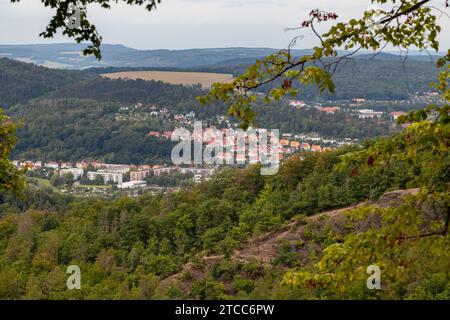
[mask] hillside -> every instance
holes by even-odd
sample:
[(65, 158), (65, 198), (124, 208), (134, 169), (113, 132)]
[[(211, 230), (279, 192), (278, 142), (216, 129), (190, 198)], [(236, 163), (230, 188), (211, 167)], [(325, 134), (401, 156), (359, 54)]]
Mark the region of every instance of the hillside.
[(24, 63), (5, 58), (0, 58), (0, 106), (5, 107), (34, 98), (38, 97), (67, 86), (69, 87), (85, 79), (89, 78), (89, 75), (74, 71), (54, 70), (28, 63)]
[[(313, 86), (301, 86), (299, 97), (304, 100), (316, 100), (320, 99), (333, 100), (343, 100), (357, 97), (369, 99), (382, 99), (386, 100), (393, 99), (401, 100), (409, 98), (417, 93), (424, 93), (430, 90), (429, 83), (438, 75), (438, 69), (434, 68), (435, 62), (425, 59), (419, 60), (409, 59), (405, 61), (392, 58), (390, 54), (378, 59), (370, 59), (364, 56), (357, 56), (353, 59), (341, 64), (333, 76), (336, 86), (335, 93), (321, 92)], [(215, 73), (228, 73), (236, 76), (244, 72), (246, 68), (255, 62), (255, 58), (238, 58), (210, 65), (188, 68), (160, 68), (165, 72), (173, 71), (177, 73), (181, 71)], [(145, 68), (110, 67), (106, 68), (93, 68), (86, 71), (93, 74), (113, 74), (124, 72), (156, 72), (159, 68)], [(260, 91), (265, 92), (267, 88), (262, 87)]]
[[(365, 56), (356, 56), (352, 59), (341, 63), (333, 74), (333, 79), (336, 85), (335, 93), (331, 93), (327, 91), (321, 92), (314, 86), (300, 86), (300, 95), (303, 100), (315, 100), (319, 99), (334, 100), (353, 99), (351, 98), (360, 97), (368, 99), (407, 99), (417, 92), (426, 92), (430, 90), (429, 83), (435, 79), (438, 73), (438, 69), (434, 68), (435, 62), (431, 60), (419, 60), (409, 59), (405, 60), (395, 59), (390, 55), (386, 55), (376, 59), (370, 59)], [(231, 70), (234, 75), (238, 75), (244, 72), (245, 70), (253, 61), (244, 62), (240, 59), (229, 61), (225, 64), (218, 64), (201, 69), (205, 71), (228, 72)], [(269, 87), (262, 87), (261, 91), (266, 91)]]
[(173, 130), (173, 124), (165, 123), (164, 119), (154, 118), (148, 118), (137, 121), (132, 120), (124, 121), (118, 120), (119, 110), (123, 105), (112, 102), (107, 102), (85, 99), (41, 99), (9, 109), (8, 112), (17, 120), (21, 119), (26, 124), (18, 132), (19, 141), (11, 157), (22, 159), (34, 159), (44, 161), (48, 161), (56, 159), (65, 159), (65, 161), (78, 161), (82, 159), (102, 159), (107, 162), (118, 163), (159, 163), (170, 160), (170, 153), (174, 144), (169, 140), (157, 139), (147, 136), (148, 132), (155, 130), (161, 131), (168, 130)]
[[(299, 98), (306, 100), (328, 99), (333, 100), (351, 99), (357, 97), (369, 99), (395, 99), (400, 100), (410, 98), (416, 94), (429, 91), (429, 82), (436, 78), (438, 70), (430, 67), (435, 62), (425, 61), (414, 61), (408, 60), (404, 62), (391, 59), (383, 60), (357, 58), (340, 65), (334, 76), (336, 87), (335, 93), (320, 92), (313, 86), (300, 88)], [(52, 93), (57, 96), (64, 97), (75, 97), (70, 88), (74, 87), (78, 98), (110, 98), (99, 93), (94, 96), (90, 87), (100, 85), (102, 91), (106, 82), (94, 83), (85, 80), (97, 81), (98, 74), (125, 72), (158, 71), (158, 68), (96, 68), (87, 70), (83, 72), (58, 70), (41, 67), (28, 63), (23, 63), (3, 58), (0, 61), (0, 104), (9, 105)], [(223, 64), (217, 61), (211, 64), (194, 67), (185, 67), (161, 68), (162, 72), (167, 75), (169, 71), (227, 73), (235, 75), (242, 73), (252, 60), (243, 63), (243, 57), (236, 60), (226, 60)], [(139, 99), (144, 99), (147, 94), (143, 89), (143, 82), (132, 82), (124, 83), (119, 81), (109, 83), (109, 95), (120, 95), (126, 90), (120, 88), (123, 84), (128, 85), (129, 96), (128, 101), (135, 101)], [(191, 79), (189, 83), (202, 82), (201, 78), (205, 73), (199, 73), (199, 80)], [(84, 87), (88, 91), (85, 96), (80, 96), (80, 90)], [(146, 90), (153, 90), (148, 84)], [(200, 93), (193, 90), (192, 95)], [(176, 73), (172, 75), (176, 77)]]
[[(251, 276), (252, 281), (257, 282), (276, 265), (279, 270), (289, 271), (290, 261), (296, 260), (305, 269), (311, 262), (311, 252), (324, 249), (326, 245), (326, 235), (322, 232), (331, 226), (337, 237), (344, 238), (347, 232), (346, 226), (349, 222), (348, 216), (356, 209), (371, 206), (375, 208), (393, 208), (401, 206), (404, 202), (405, 197), (417, 195), (419, 192), (419, 188), (412, 189), (398, 190), (387, 192), (376, 199), (341, 208), (318, 213), (311, 216), (304, 217), (300, 216), (292, 218), (280, 227), (265, 234), (249, 240), (229, 256), (221, 255), (206, 255), (184, 265), (181, 271), (163, 280), (160, 285), (159, 290), (175, 287), (181, 288), (186, 295), (192, 291), (192, 284), (204, 281), (211, 277), (221, 279), (228, 291), (233, 292), (236, 284), (232, 280), (239, 275), (245, 278), (250, 276), (242, 266), (253, 265), (257, 272)], [(257, 297), (259, 293), (253, 292)], [(235, 275), (230, 278), (231, 274)]]
[(293, 248), (300, 241), (304, 243), (301, 248), (298, 249), (296, 253), (299, 257), (304, 256), (314, 242), (305, 235), (305, 229), (309, 226), (320, 224), (324, 222), (334, 225), (338, 228), (342, 228), (345, 217), (350, 211), (370, 205), (378, 208), (397, 207), (403, 204), (405, 197), (418, 194), (419, 190), (417, 187), (412, 189), (407, 189), (390, 191), (383, 194), (379, 198), (363, 202), (342, 208), (330, 210), (306, 217), (305, 219), (293, 219), (280, 229), (272, 231), (255, 239), (242, 249), (234, 252), (230, 259), (237, 261), (250, 261), (254, 260), (262, 262), (265, 264), (270, 264), (275, 261), (278, 255), (278, 243), (288, 241)]

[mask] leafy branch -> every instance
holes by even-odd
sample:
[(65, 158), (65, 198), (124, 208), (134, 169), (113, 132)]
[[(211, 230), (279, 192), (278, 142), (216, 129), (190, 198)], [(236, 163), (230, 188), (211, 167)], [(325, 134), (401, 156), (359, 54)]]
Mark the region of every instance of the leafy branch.
[[(420, 49), (432, 48), (438, 52), (439, 46), (437, 36), (441, 30), (432, 8), (425, 6), (431, 0), (405, 0), (396, 5), (397, 1), (393, 0), (373, 0), (372, 3), (381, 3), (392, 2), (391, 10), (367, 10), (360, 19), (352, 19), (345, 23), (340, 22), (331, 27), (327, 33), (321, 35), (317, 32), (316, 25), (324, 21), (337, 20), (337, 14), (318, 10), (311, 10), (308, 20), (303, 21), (297, 29), (310, 28), (319, 40), (320, 45), (313, 48), (312, 54), (297, 57), (293, 57), (291, 45), (295, 44), (299, 37), (294, 38), (288, 49), (281, 50), (277, 53), (258, 61), (230, 83), (215, 83), (209, 94), (198, 98), (201, 104), (211, 103), (216, 100), (225, 102), (229, 107), (228, 113), (241, 121), (241, 126), (245, 128), (251, 124), (255, 124), (255, 114), (251, 108), (258, 100), (254, 92), (258, 89), (264, 89), (270, 84), (281, 83), (274, 88), (270, 88), (264, 96), (264, 101), (279, 100), (287, 95), (296, 96), (299, 92), (300, 85), (316, 84), (321, 91), (328, 90), (333, 93), (335, 86), (331, 77), (341, 62), (350, 58), (362, 49), (381, 50), (389, 44), (401, 48), (407, 48), (414, 46)], [(342, 48), (352, 52), (339, 56), (338, 52)]]
[[(111, 3), (117, 3), (119, 0), (41, 0), (45, 7), (48, 7), (56, 10), (45, 30), (39, 34), (41, 37), (48, 38), (54, 37), (58, 29), (62, 29), (62, 34), (75, 39), (76, 43), (87, 42), (91, 43), (83, 50), (83, 55), (94, 55), (99, 61), (101, 58), (101, 48), (102, 38), (98, 32), (94, 24), (91, 24), (87, 16), (87, 5), (92, 4), (99, 4), (103, 9), (111, 9)], [(159, 4), (162, 0), (121, 0), (122, 1), (129, 5), (135, 5), (144, 6), (146, 10), (150, 11), (156, 9), (157, 4)], [(69, 10), (75, 5), (80, 11), (80, 23), (79, 27), (74, 28), (69, 25), (68, 21), (73, 13)], [(13, 3), (19, 2), (21, 0), (9, 0)]]

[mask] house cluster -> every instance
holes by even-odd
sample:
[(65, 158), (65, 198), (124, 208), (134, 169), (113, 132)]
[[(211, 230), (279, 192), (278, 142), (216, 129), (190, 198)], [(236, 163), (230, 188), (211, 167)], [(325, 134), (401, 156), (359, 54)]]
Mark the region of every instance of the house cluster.
[(351, 138), (346, 138), (342, 140), (328, 139), (323, 138), (316, 135), (295, 135), (291, 133), (283, 133), (280, 141), (281, 149), (281, 153), (289, 154), (300, 151), (326, 152), (331, 151), (338, 147), (345, 145), (353, 144), (354, 143)]
[(394, 112), (389, 113), (391, 120), (395, 121), (398, 120), (399, 117), (407, 114), (406, 112), (398, 111)]
[(185, 125), (193, 123), (192, 122), (195, 118), (195, 113), (194, 111), (190, 111), (185, 114), (180, 113), (172, 115), (166, 107), (159, 107), (155, 105), (153, 105), (148, 108), (151, 116), (169, 119), (173, 119), (177, 124), (181, 124)]
[[(322, 112), (329, 114), (333, 114), (339, 111), (349, 112), (361, 119), (368, 119), (366, 118), (374, 119), (381, 118), (387, 116), (388, 119), (392, 121), (396, 121), (399, 116), (406, 114), (405, 112), (399, 111), (395, 111), (388, 114), (385, 112), (380, 111), (376, 111), (372, 109), (366, 108), (360, 108), (368, 102), (365, 98), (354, 98), (344, 105), (351, 108), (343, 108), (336, 106), (323, 106), (320, 104), (316, 104), (308, 105), (305, 101), (299, 100), (289, 100), (288, 102), (289, 106), (297, 109), (304, 108), (314, 108)], [(426, 95), (434, 97), (433, 93)]]
[(174, 121), (178, 125), (187, 125), (191, 124), (194, 120), (196, 115), (194, 111), (190, 111), (184, 114), (180, 113), (174, 114), (170, 113), (168, 108), (161, 106), (150, 104), (145, 105), (141, 103), (137, 103), (131, 106), (123, 106), (119, 108), (119, 112), (115, 114), (115, 121), (146, 121), (152, 118), (159, 118)]
[(327, 114), (332, 114), (340, 110), (340, 107), (334, 106), (323, 106), (316, 104), (318, 105), (307, 105), (304, 101), (298, 100), (289, 100), (288, 105), (296, 109), (309, 108), (314, 108), (322, 112), (329, 113)]
[(147, 136), (158, 138), (163, 138), (169, 140), (171, 139), (172, 131), (166, 131), (162, 132), (156, 131), (151, 131), (149, 132), (148, 132)]
[(191, 124), (193, 120), (194, 122), (195, 116), (195, 112), (193, 111), (191, 111), (187, 113), (183, 115), (184, 114), (175, 114), (174, 116), (174, 120), (179, 123), (187, 124)]
[(325, 113), (332, 114), (338, 111), (340, 111), (341, 108), (337, 106), (323, 106), (320, 104), (315, 103), (310, 105), (306, 104), (306, 102), (301, 100), (288, 100), (288, 105), (296, 109), (307, 108), (314, 108), (320, 111)]
[[(352, 109), (351, 112), (357, 115), (359, 119), (372, 118), (379, 118), (383, 116), (384, 112), (372, 110), (373, 109)], [(329, 114), (333, 114), (339, 111), (341, 111), (341, 108), (337, 106), (316, 106), (315, 108), (322, 112)], [(353, 100), (362, 101), (365, 99), (354, 99)], [(358, 106), (361, 105), (362, 102), (358, 102)], [(343, 110), (346, 111), (350, 111), (348, 110)]]
[[(279, 141), (280, 147), (278, 154), (278, 161), (282, 159), (284, 154), (290, 154), (299, 151), (305, 151), (324, 152), (333, 150), (334, 148), (353, 143), (351, 139), (343, 139), (339, 140), (330, 139), (326, 139), (313, 134), (311, 135), (301, 135), (289, 133), (284, 133)], [(228, 161), (234, 158), (237, 163), (245, 163), (247, 157), (251, 157), (257, 161), (260, 161), (260, 153), (271, 155), (271, 139), (273, 132), (267, 131), (269, 142), (268, 146), (263, 146), (259, 147), (255, 150), (249, 148), (249, 144), (254, 137), (250, 136), (245, 137), (245, 144), (241, 145), (238, 144), (236, 135), (229, 135), (229, 128), (220, 129), (222, 136), (221, 144), (224, 151), (217, 154), (216, 159), (221, 160), (225, 163), (231, 163)], [(217, 143), (217, 137), (212, 133), (211, 129), (215, 129), (213, 125), (212, 127), (202, 129), (202, 131), (195, 131), (190, 133), (190, 136), (181, 136), (179, 140), (188, 139), (195, 141), (199, 141), (203, 144), (210, 144)], [(155, 131), (151, 131), (147, 135), (160, 138), (171, 139), (172, 131), (167, 131), (162, 133)]]
[[(178, 172), (182, 174), (192, 173), (195, 184), (196, 183), (207, 180), (213, 175), (216, 169), (212, 168), (182, 167), (176, 166), (154, 165), (134, 165), (112, 164), (101, 163), (94, 161), (84, 161), (72, 163), (66, 162), (59, 163), (54, 161), (45, 162), (41, 161), (24, 161), (14, 160), (13, 163), (17, 168), (27, 168), (32, 171), (36, 170), (45, 169), (52, 170), (63, 176), (71, 172), (74, 180), (80, 180), (84, 177), (90, 181), (102, 180), (104, 184), (117, 184), (118, 188), (127, 189), (132, 188), (143, 187), (147, 185), (145, 179), (151, 175), (159, 176), (162, 174), (169, 174), (173, 172)], [(129, 173), (130, 181), (124, 181), (124, 176)]]
[(45, 162), (41, 161), (27, 161), (13, 160), (12, 162), (16, 167), (21, 168), (26, 168), (31, 171), (43, 169), (48, 169), (58, 171), (60, 175), (65, 175), (71, 173), (73, 176), (74, 180), (78, 180), (82, 178), (84, 173), (84, 168), (82, 162), (73, 163), (67, 162), (63, 162), (59, 163), (54, 161)]

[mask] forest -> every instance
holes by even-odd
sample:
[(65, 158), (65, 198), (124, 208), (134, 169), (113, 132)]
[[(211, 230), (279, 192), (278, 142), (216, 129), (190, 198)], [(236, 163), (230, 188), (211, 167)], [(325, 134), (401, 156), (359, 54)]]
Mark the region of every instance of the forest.
[[(155, 100), (155, 91), (160, 92), (163, 97), (161, 101), (152, 101), (156, 103), (170, 102), (176, 99), (181, 100), (200, 94), (199, 88), (169, 87), (161, 83), (150, 83), (143, 81), (130, 82), (118, 80), (109, 82), (105, 79), (98, 78), (97, 74), (102, 73), (130, 70), (138, 70), (131, 68), (94, 68), (81, 71), (58, 70), (42, 67), (5, 58), (0, 58), (0, 103), (5, 107), (34, 98), (50, 94), (54, 97), (72, 97), (131, 102), (138, 98)], [(436, 78), (438, 71), (432, 67), (436, 64), (433, 59), (421, 61), (402, 61), (398, 55), (398, 60), (369, 59), (357, 58), (342, 63), (334, 75), (337, 89), (335, 93), (321, 92), (315, 88), (305, 86), (301, 88), (301, 96), (303, 100), (326, 99), (336, 100), (357, 98), (376, 99), (406, 99), (417, 92), (424, 92), (429, 90), (429, 82)], [(196, 71), (239, 74), (243, 72), (254, 60), (247, 61), (243, 64), (238, 58), (235, 62), (231, 61), (221, 64), (209, 66), (184, 69), (180, 68), (139, 68), (139, 70), (190, 71)], [(173, 100), (168, 100), (167, 92), (175, 95)]]
[[(335, 89), (333, 92), (323, 91), (314, 86), (300, 85), (300, 94), (304, 99), (309, 100), (325, 99), (330, 100), (350, 100), (354, 98), (377, 99), (382, 99), (386, 100), (393, 99), (402, 100), (407, 99), (417, 92), (422, 93), (430, 90), (429, 82), (433, 79), (437, 77), (438, 71), (433, 60), (427, 61), (402, 61), (400, 57), (396, 60), (368, 59), (362, 59), (355, 56), (354, 58), (340, 63), (333, 75), (333, 80), (335, 84)], [(270, 86), (263, 86), (260, 90), (266, 93)]]
[(33, 64), (21, 62), (2, 57), (0, 60), (0, 107), (6, 108), (17, 103), (27, 101), (30, 99), (38, 97), (66, 86), (72, 85), (88, 77), (88, 75), (78, 71), (74, 71), (56, 70), (38, 66)]
[(15, 118), (26, 122), (26, 126), (17, 132), (19, 141), (12, 156), (21, 159), (34, 159), (44, 161), (56, 160), (77, 161), (84, 159), (101, 159), (106, 162), (117, 163), (153, 163), (168, 162), (170, 158), (170, 152), (174, 143), (168, 140), (150, 137), (146, 134), (152, 130), (170, 130), (174, 128), (160, 119), (135, 123), (131, 121), (126, 123), (115, 121), (115, 116), (121, 105), (113, 102), (102, 102), (84, 99), (43, 99), (32, 101), (25, 105), (8, 110), (17, 116)]
[[(438, 70), (434, 68), (436, 57), (425, 57), (418, 59), (411, 57), (407, 59), (398, 55), (387, 55), (373, 58), (369, 55), (361, 55), (343, 62), (339, 66), (333, 76), (336, 83), (336, 92), (322, 92), (313, 86), (301, 86), (301, 96), (303, 100), (315, 100), (319, 99), (334, 100), (351, 99), (357, 97), (369, 99), (396, 99), (400, 100), (406, 99), (417, 92), (425, 92), (430, 89), (429, 82), (437, 76)], [(125, 71), (136, 71), (140, 70), (187, 71), (221, 73), (239, 75), (255, 62), (255, 58), (238, 58), (211, 65), (184, 69), (180, 68), (131, 68), (121, 67), (93, 68), (86, 70), (87, 73), (96, 74), (111, 73)], [(259, 91), (266, 92), (269, 87), (265, 86)]]

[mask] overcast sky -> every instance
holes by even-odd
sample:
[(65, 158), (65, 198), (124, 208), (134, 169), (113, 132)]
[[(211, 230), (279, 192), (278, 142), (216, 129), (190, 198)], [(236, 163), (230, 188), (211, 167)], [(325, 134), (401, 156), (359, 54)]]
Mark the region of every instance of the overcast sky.
[[(290, 39), (299, 33), (283, 31), (287, 27), (295, 27), (306, 18), (311, 9), (317, 8), (336, 12), (342, 21), (352, 17), (360, 17), (362, 13), (370, 4), (370, 0), (163, 0), (156, 11), (149, 12), (138, 6), (128, 6), (122, 3), (114, 4), (110, 11), (94, 6), (88, 7), (88, 17), (97, 27), (103, 37), (104, 43), (122, 44), (139, 49), (173, 49), (227, 47), (266, 47), (281, 48), (286, 47)], [(44, 7), (39, 0), (23, 0), (19, 3), (11, 4), (9, 0), (0, 0), (0, 44), (19, 44), (61, 42), (70, 42), (67, 38), (59, 36), (51, 40), (45, 40), (37, 36), (43, 30), (52, 15), (52, 10)], [(450, 47), (450, 19), (443, 16), (441, 23), (443, 30), (441, 37), (441, 49), (444, 50)], [(299, 43), (298, 48), (308, 48), (314, 45), (314, 39), (308, 31), (301, 31), (305, 38)], [(434, 0), (434, 5), (443, 9), (444, 0)]]

